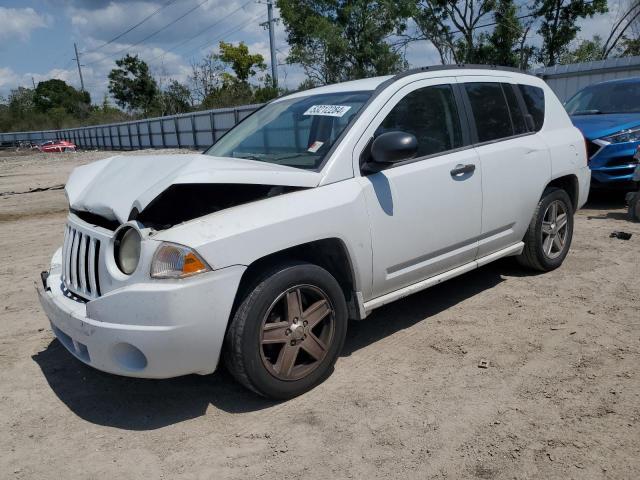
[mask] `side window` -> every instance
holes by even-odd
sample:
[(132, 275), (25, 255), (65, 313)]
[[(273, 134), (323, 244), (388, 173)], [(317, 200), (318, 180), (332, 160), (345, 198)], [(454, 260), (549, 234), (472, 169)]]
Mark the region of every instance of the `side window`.
[(376, 136), (382, 133), (390, 131), (401, 131), (413, 134), (418, 140), (418, 157), (426, 156), (461, 147), (463, 143), (460, 123), (454, 95), (450, 85), (439, 85), (421, 88), (410, 93), (401, 100), (388, 114), (376, 131)]
[(503, 89), (508, 105), (513, 125), (514, 132), (516, 135), (526, 133), (528, 130), (525, 119), (525, 114), (522, 110), (519, 103), (515, 91), (514, 93), (513, 85), (509, 84), (502, 84)]
[(529, 114), (532, 116), (535, 129), (535, 131), (539, 131), (542, 127), (544, 123), (545, 111), (545, 101), (544, 92), (541, 88), (528, 85), (519, 84), (518, 86), (521, 92)]
[(499, 83), (465, 83), (464, 86), (470, 101), (471, 107), (477, 130), (479, 142), (486, 142), (512, 136), (514, 132), (506, 99), (501, 86)]

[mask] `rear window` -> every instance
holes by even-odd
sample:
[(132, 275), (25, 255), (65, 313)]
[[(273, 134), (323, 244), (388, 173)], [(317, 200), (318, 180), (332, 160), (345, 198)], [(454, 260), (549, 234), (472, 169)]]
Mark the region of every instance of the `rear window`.
[(528, 111), (532, 118), (535, 131), (540, 131), (544, 123), (545, 111), (545, 103), (544, 92), (541, 88), (523, 84), (518, 85)]
[(476, 126), (478, 137), (480, 143), (513, 136), (514, 132), (508, 105), (500, 83), (479, 83), (465, 83), (464, 86), (470, 101), (472, 111)]

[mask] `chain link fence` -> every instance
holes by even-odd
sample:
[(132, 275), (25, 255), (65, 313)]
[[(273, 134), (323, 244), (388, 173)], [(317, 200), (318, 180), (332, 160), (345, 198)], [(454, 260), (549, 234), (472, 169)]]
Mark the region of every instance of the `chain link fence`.
[(80, 149), (131, 150), (153, 148), (190, 148), (201, 150), (211, 145), (230, 129), (262, 105), (246, 105), (237, 107), (209, 110), (119, 123), (54, 130), (0, 133), (0, 146), (17, 146), (23, 143), (39, 143), (50, 140), (65, 140), (75, 143)]

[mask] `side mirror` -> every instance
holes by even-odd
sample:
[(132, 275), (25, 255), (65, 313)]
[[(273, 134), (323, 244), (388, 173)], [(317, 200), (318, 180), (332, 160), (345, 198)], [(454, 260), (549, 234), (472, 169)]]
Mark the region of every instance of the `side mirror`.
[(398, 131), (384, 133), (378, 136), (371, 145), (371, 158), (373, 162), (380, 164), (387, 164), (399, 162), (413, 158), (417, 154), (418, 144), (416, 137), (409, 133)]

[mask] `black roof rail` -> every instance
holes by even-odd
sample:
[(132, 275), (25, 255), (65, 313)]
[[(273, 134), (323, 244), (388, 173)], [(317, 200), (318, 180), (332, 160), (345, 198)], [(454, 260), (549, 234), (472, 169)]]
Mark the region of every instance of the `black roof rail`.
[(447, 70), (466, 69), (471, 69), (494, 70), (531, 75), (531, 74), (518, 68), (495, 65), (469, 64), (451, 64), (447, 65), (436, 65), (413, 68), (398, 74), (393, 77), (393, 81), (403, 78), (407, 76), (426, 72)]

